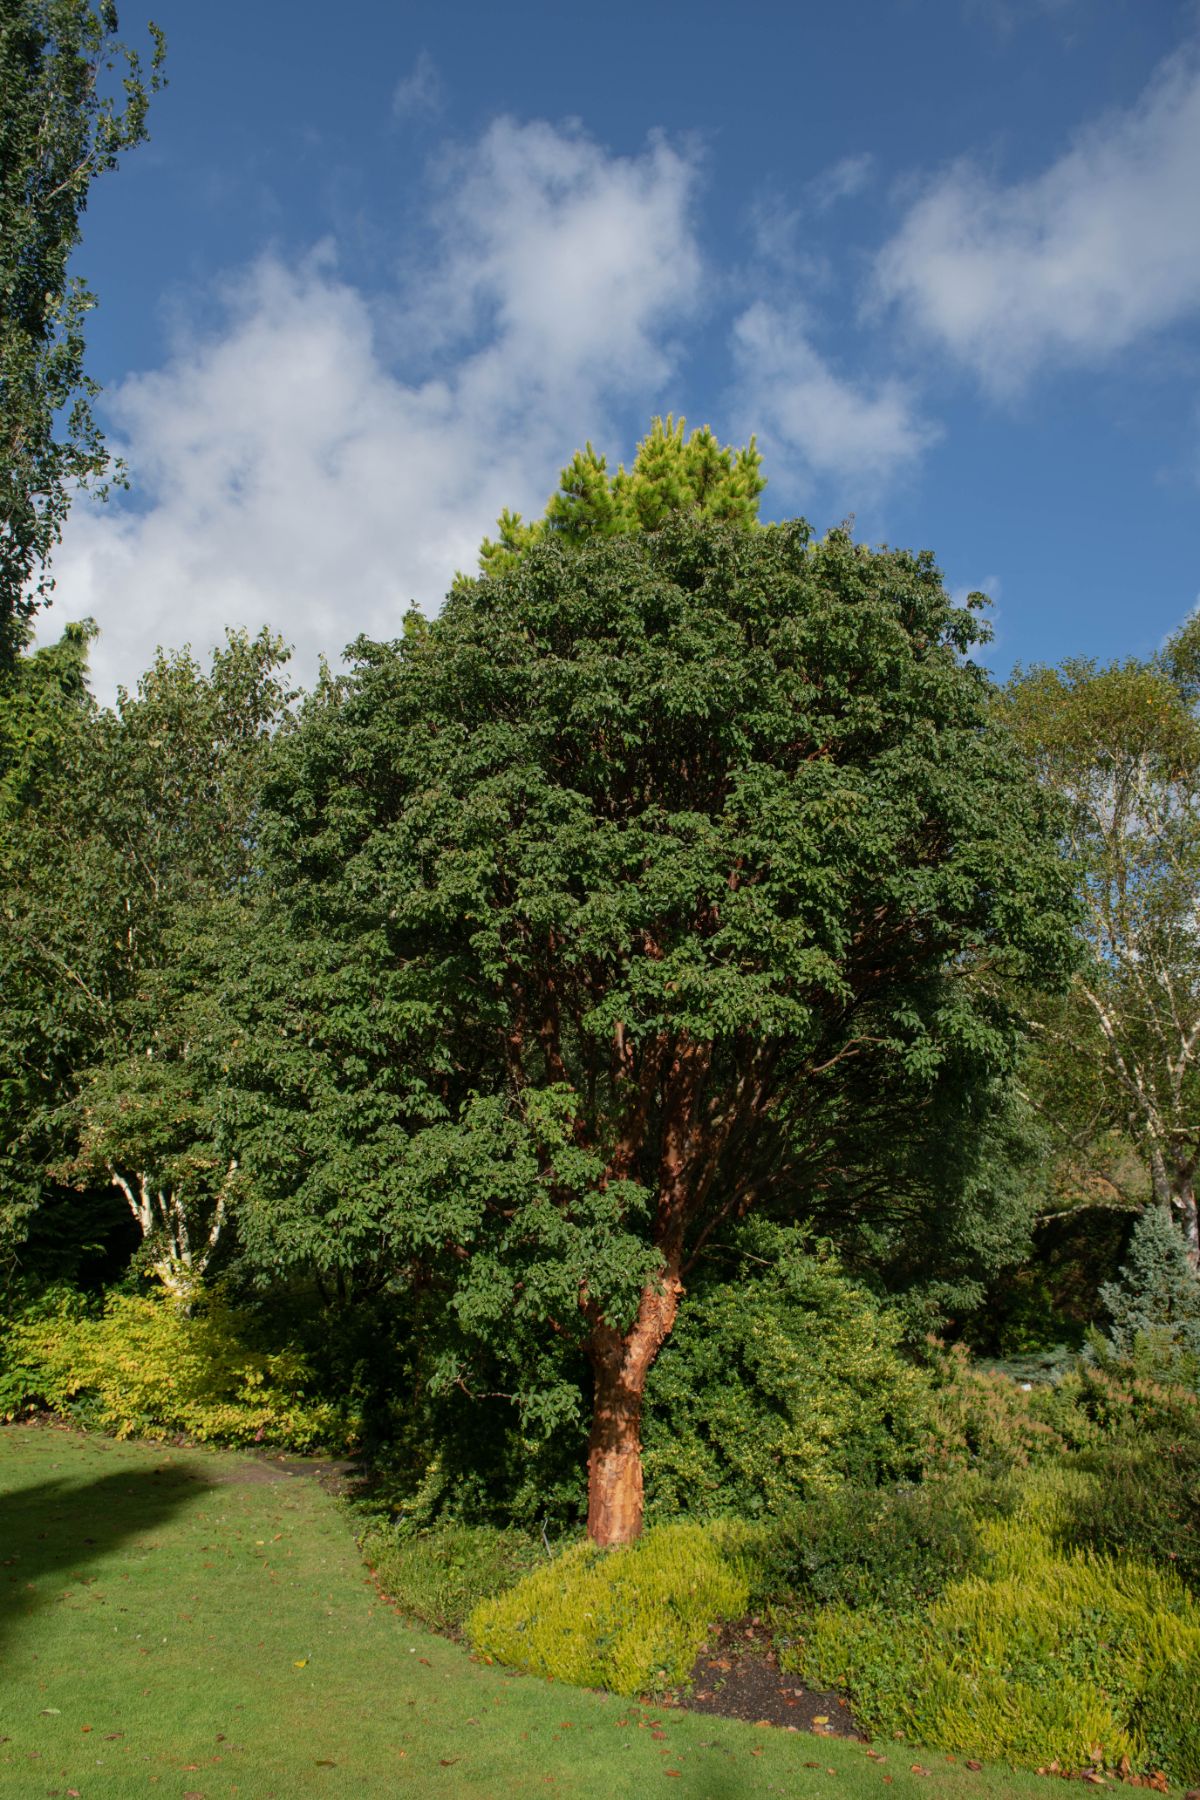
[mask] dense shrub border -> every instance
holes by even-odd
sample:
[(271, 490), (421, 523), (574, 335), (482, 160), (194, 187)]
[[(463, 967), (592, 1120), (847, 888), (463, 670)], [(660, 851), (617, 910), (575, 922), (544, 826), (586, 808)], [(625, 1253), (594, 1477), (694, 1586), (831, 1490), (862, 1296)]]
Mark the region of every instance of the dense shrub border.
[(931, 1378), (904, 1352), (902, 1319), (849, 1277), (829, 1250), (807, 1245), (802, 1234), (761, 1224), (743, 1228), (725, 1260), (739, 1270), (739, 1279), (701, 1282), (680, 1306), (678, 1320), (648, 1375), (643, 1437), (648, 1517), (654, 1524), (685, 1516), (758, 1518), (777, 1515), (805, 1496), (854, 1480), (873, 1483), (918, 1475), (931, 1423)]
[(899, 1614), (878, 1603), (859, 1609), (840, 1603), (796, 1615), (780, 1661), (813, 1684), (848, 1688), (860, 1719), (874, 1735), (900, 1734), (935, 1749), (1010, 1760), (1018, 1766), (1080, 1768), (1099, 1758), (1113, 1766), (1126, 1756), (1134, 1769), (1163, 1768), (1173, 1781), (1200, 1781), (1200, 1723), (1193, 1698), (1182, 1714), (1175, 1704), (1188, 1679), (1200, 1676), (1200, 1602), (1174, 1572), (1137, 1559), (1058, 1547), (1063, 1527), (1086, 1474), (1072, 1471), (1028, 1477), (1015, 1516), (981, 1526), (985, 1567), (950, 1583), (927, 1610)]

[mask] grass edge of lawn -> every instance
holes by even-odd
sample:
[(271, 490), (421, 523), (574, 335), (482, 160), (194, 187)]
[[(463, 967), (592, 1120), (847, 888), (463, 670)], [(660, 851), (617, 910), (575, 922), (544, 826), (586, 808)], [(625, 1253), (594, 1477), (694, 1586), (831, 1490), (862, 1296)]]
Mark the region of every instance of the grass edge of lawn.
[[(40, 1665), (8, 1684), (8, 1703), (35, 1713), (32, 1758), (61, 1739), (73, 1768), (82, 1746), (64, 1735), (67, 1708), (33, 1707), (32, 1684), (83, 1661), (89, 1684), (72, 1689), (72, 1705), (96, 1713), (117, 1706), (161, 1778), (145, 1792), (172, 1793), (179, 1775), (198, 1766), (197, 1742), (220, 1715), (222, 1681), (244, 1697), (233, 1708), (272, 1740), (271, 1754), (246, 1764), (242, 1795), (324, 1792), (370, 1792), (338, 1762), (391, 1736), (406, 1736), (397, 1766), (369, 1775), (394, 1791), (503, 1796), (525, 1791), (591, 1794), (641, 1791), (656, 1771), (672, 1775), (675, 1793), (729, 1797), (778, 1791), (903, 1797), (923, 1791), (948, 1799), (1045, 1793), (1045, 1779), (995, 1763), (972, 1775), (959, 1760), (907, 1744), (869, 1745), (617, 1698), (487, 1666), (469, 1649), (412, 1622), (380, 1595), (361, 1558), (350, 1510), (308, 1477), (222, 1482), (214, 1478), (257, 1460), (246, 1452), (113, 1440), (65, 1428), (16, 1427), (0, 1432), (0, 1485), (11, 1520), (26, 1496), (27, 1532), (53, 1520), (55, 1506), (76, 1535), (37, 1577), (39, 1607), (9, 1625)], [(165, 1731), (162, 1706), (171, 1704), (168, 1641), (207, 1604), (231, 1636), (215, 1649), (211, 1687)], [(125, 1643), (111, 1613), (100, 1615), (91, 1596), (132, 1581), (164, 1646)], [(300, 1595), (289, 1595), (277, 1536), (309, 1582), (318, 1563), (337, 1625), (331, 1640), (323, 1643)], [(132, 1517), (80, 1556), (97, 1525), (95, 1495), (131, 1484)], [(26, 1795), (30, 1768), (24, 1763), (12, 1788), (0, 1743), (0, 1786)], [(119, 1640), (107, 1659), (95, 1658), (95, 1631), (100, 1625)], [(172, 1511), (167, 1490), (183, 1480), (196, 1483)], [(258, 1608), (267, 1600), (284, 1609), (269, 1631)], [(151, 1684), (131, 1699), (126, 1676), (131, 1668)], [(300, 1744), (287, 1738), (288, 1720), (316, 1735)], [(231, 1521), (227, 1544), (208, 1522), (217, 1513)], [(93, 1769), (81, 1794), (105, 1791)], [(314, 1757), (322, 1733), (338, 1755)], [(295, 1655), (307, 1633), (314, 1641), (313, 1657)], [(379, 1716), (365, 1731), (357, 1714), (363, 1707)]]

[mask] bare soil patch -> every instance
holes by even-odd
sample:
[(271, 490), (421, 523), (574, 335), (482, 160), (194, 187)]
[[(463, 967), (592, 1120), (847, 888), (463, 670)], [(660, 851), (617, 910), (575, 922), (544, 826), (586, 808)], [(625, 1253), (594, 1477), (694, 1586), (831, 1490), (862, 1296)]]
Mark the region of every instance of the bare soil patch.
[(865, 1742), (869, 1741), (856, 1722), (846, 1698), (833, 1692), (806, 1689), (794, 1675), (782, 1672), (768, 1632), (758, 1618), (746, 1618), (716, 1627), (692, 1667), (692, 1693), (675, 1695), (675, 1703), (686, 1710)]

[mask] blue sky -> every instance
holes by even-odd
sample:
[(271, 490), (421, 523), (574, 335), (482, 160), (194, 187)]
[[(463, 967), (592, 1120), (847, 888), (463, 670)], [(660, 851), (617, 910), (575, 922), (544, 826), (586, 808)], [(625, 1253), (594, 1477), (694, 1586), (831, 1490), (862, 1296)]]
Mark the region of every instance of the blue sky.
[[(953, 591), (983, 587), (995, 596), (993, 664), (1149, 653), (1200, 598), (1200, 9), (1194, 0), (869, 0), (837, 6), (693, 1), (577, 9), (531, 0), (489, 5), (164, 0), (153, 11), (168, 33), (170, 86), (153, 105), (152, 140), (94, 188), (79, 264), (101, 299), (89, 335), (107, 432), (130, 464), (132, 492), (104, 509), (77, 507), (57, 563), (58, 595), (41, 635), (86, 612), (98, 619), (97, 690), (135, 680), (159, 642), (207, 652), (227, 624), (272, 624), (295, 644), (302, 678), (360, 631), (390, 637), (411, 599), (431, 612), (504, 504), (540, 511), (562, 464), (587, 437), (619, 461), (657, 412), (678, 412), (738, 443), (755, 430), (766, 459), (768, 517), (805, 515), (820, 529), (852, 513), (866, 538), (934, 549)], [(142, 11), (122, 0), (125, 35), (141, 36)]]

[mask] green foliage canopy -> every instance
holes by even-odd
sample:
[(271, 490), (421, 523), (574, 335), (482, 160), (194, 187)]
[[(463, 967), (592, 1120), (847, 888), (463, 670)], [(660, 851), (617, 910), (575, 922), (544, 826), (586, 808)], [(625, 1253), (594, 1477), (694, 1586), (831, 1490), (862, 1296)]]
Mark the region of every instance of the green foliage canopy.
[(583, 1346), (635, 1438), (644, 1371), (667, 1332), (688, 1271), (715, 1229), (754, 1204), (801, 1211), (826, 1132), (824, 1114), (849, 1068), (923, 1095), (948, 1062), (982, 1080), (1011, 1063), (1016, 1023), (971, 977), (981, 963), (1032, 980), (1060, 979), (1070, 960), (1070, 899), (1050, 817), (1005, 734), (989, 725), (987, 677), (964, 657), (981, 632), (973, 613), (950, 604), (931, 558), (856, 546), (843, 531), (816, 542), (803, 523), (752, 531), (688, 517), (650, 533), (533, 546), (506, 576), (460, 586), (431, 628), (393, 645), (360, 644), (353, 674), (324, 683), (279, 749), (263, 840), (274, 889), (244, 981), (253, 1019), (235, 1069), (242, 1142), (262, 1199), (243, 1222), (261, 1266), (403, 1264), (444, 1297), (444, 1381), (472, 1382), (473, 1343), (499, 1358), (530, 1428), (574, 1411), (577, 1391), (559, 1377), (556, 1344)]
[(1005, 694), (1005, 712), (1046, 788), (1064, 800), (1065, 846), (1079, 873), (1086, 963), (1065, 1002), (1040, 1012), (1043, 1109), (1078, 1138), (1120, 1131), (1137, 1146), (1149, 1172), (1154, 1199), (1176, 1216), (1194, 1268), (1200, 1266), (1200, 1234), (1195, 1181), (1200, 1149), (1200, 733), (1193, 673), (1200, 628), (1194, 620), (1154, 659), (1100, 667), (1085, 659), (1017, 674)]
[(93, 179), (116, 167), (121, 154), (146, 139), (149, 97), (162, 85), (163, 34), (151, 23), (152, 52), (147, 76), (136, 51), (117, 40), (118, 18), (113, 0), (3, 0), (0, 4), (0, 669), (16, 655), (29, 616), (51, 585), (45, 567), (61, 532), (74, 488), (96, 483), (110, 465), (90, 404), (97, 387), (84, 370), (84, 321), (96, 300), (82, 279), (67, 275)]
[(83, 683), (86, 635), (70, 631), (61, 646), (19, 659), (0, 712), (0, 879), (0, 974), (6, 1001), (0, 1021), (0, 1218), (13, 1241), (56, 1181), (117, 1183), (145, 1232), (168, 1233), (168, 1259), (183, 1247), (187, 1210), (173, 1212), (174, 1198), (190, 1190), (216, 1208), (232, 1154), (220, 1141), (219, 975), (226, 929), (213, 915), (235, 911), (255, 869), (253, 816), (272, 732), (290, 696), (278, 673), (283, 646), (268, 635), (232, 635), (204, 671), (189, 653), (160, 654), (134, 694), (120, 692), (115, 709), (96, 710)]

